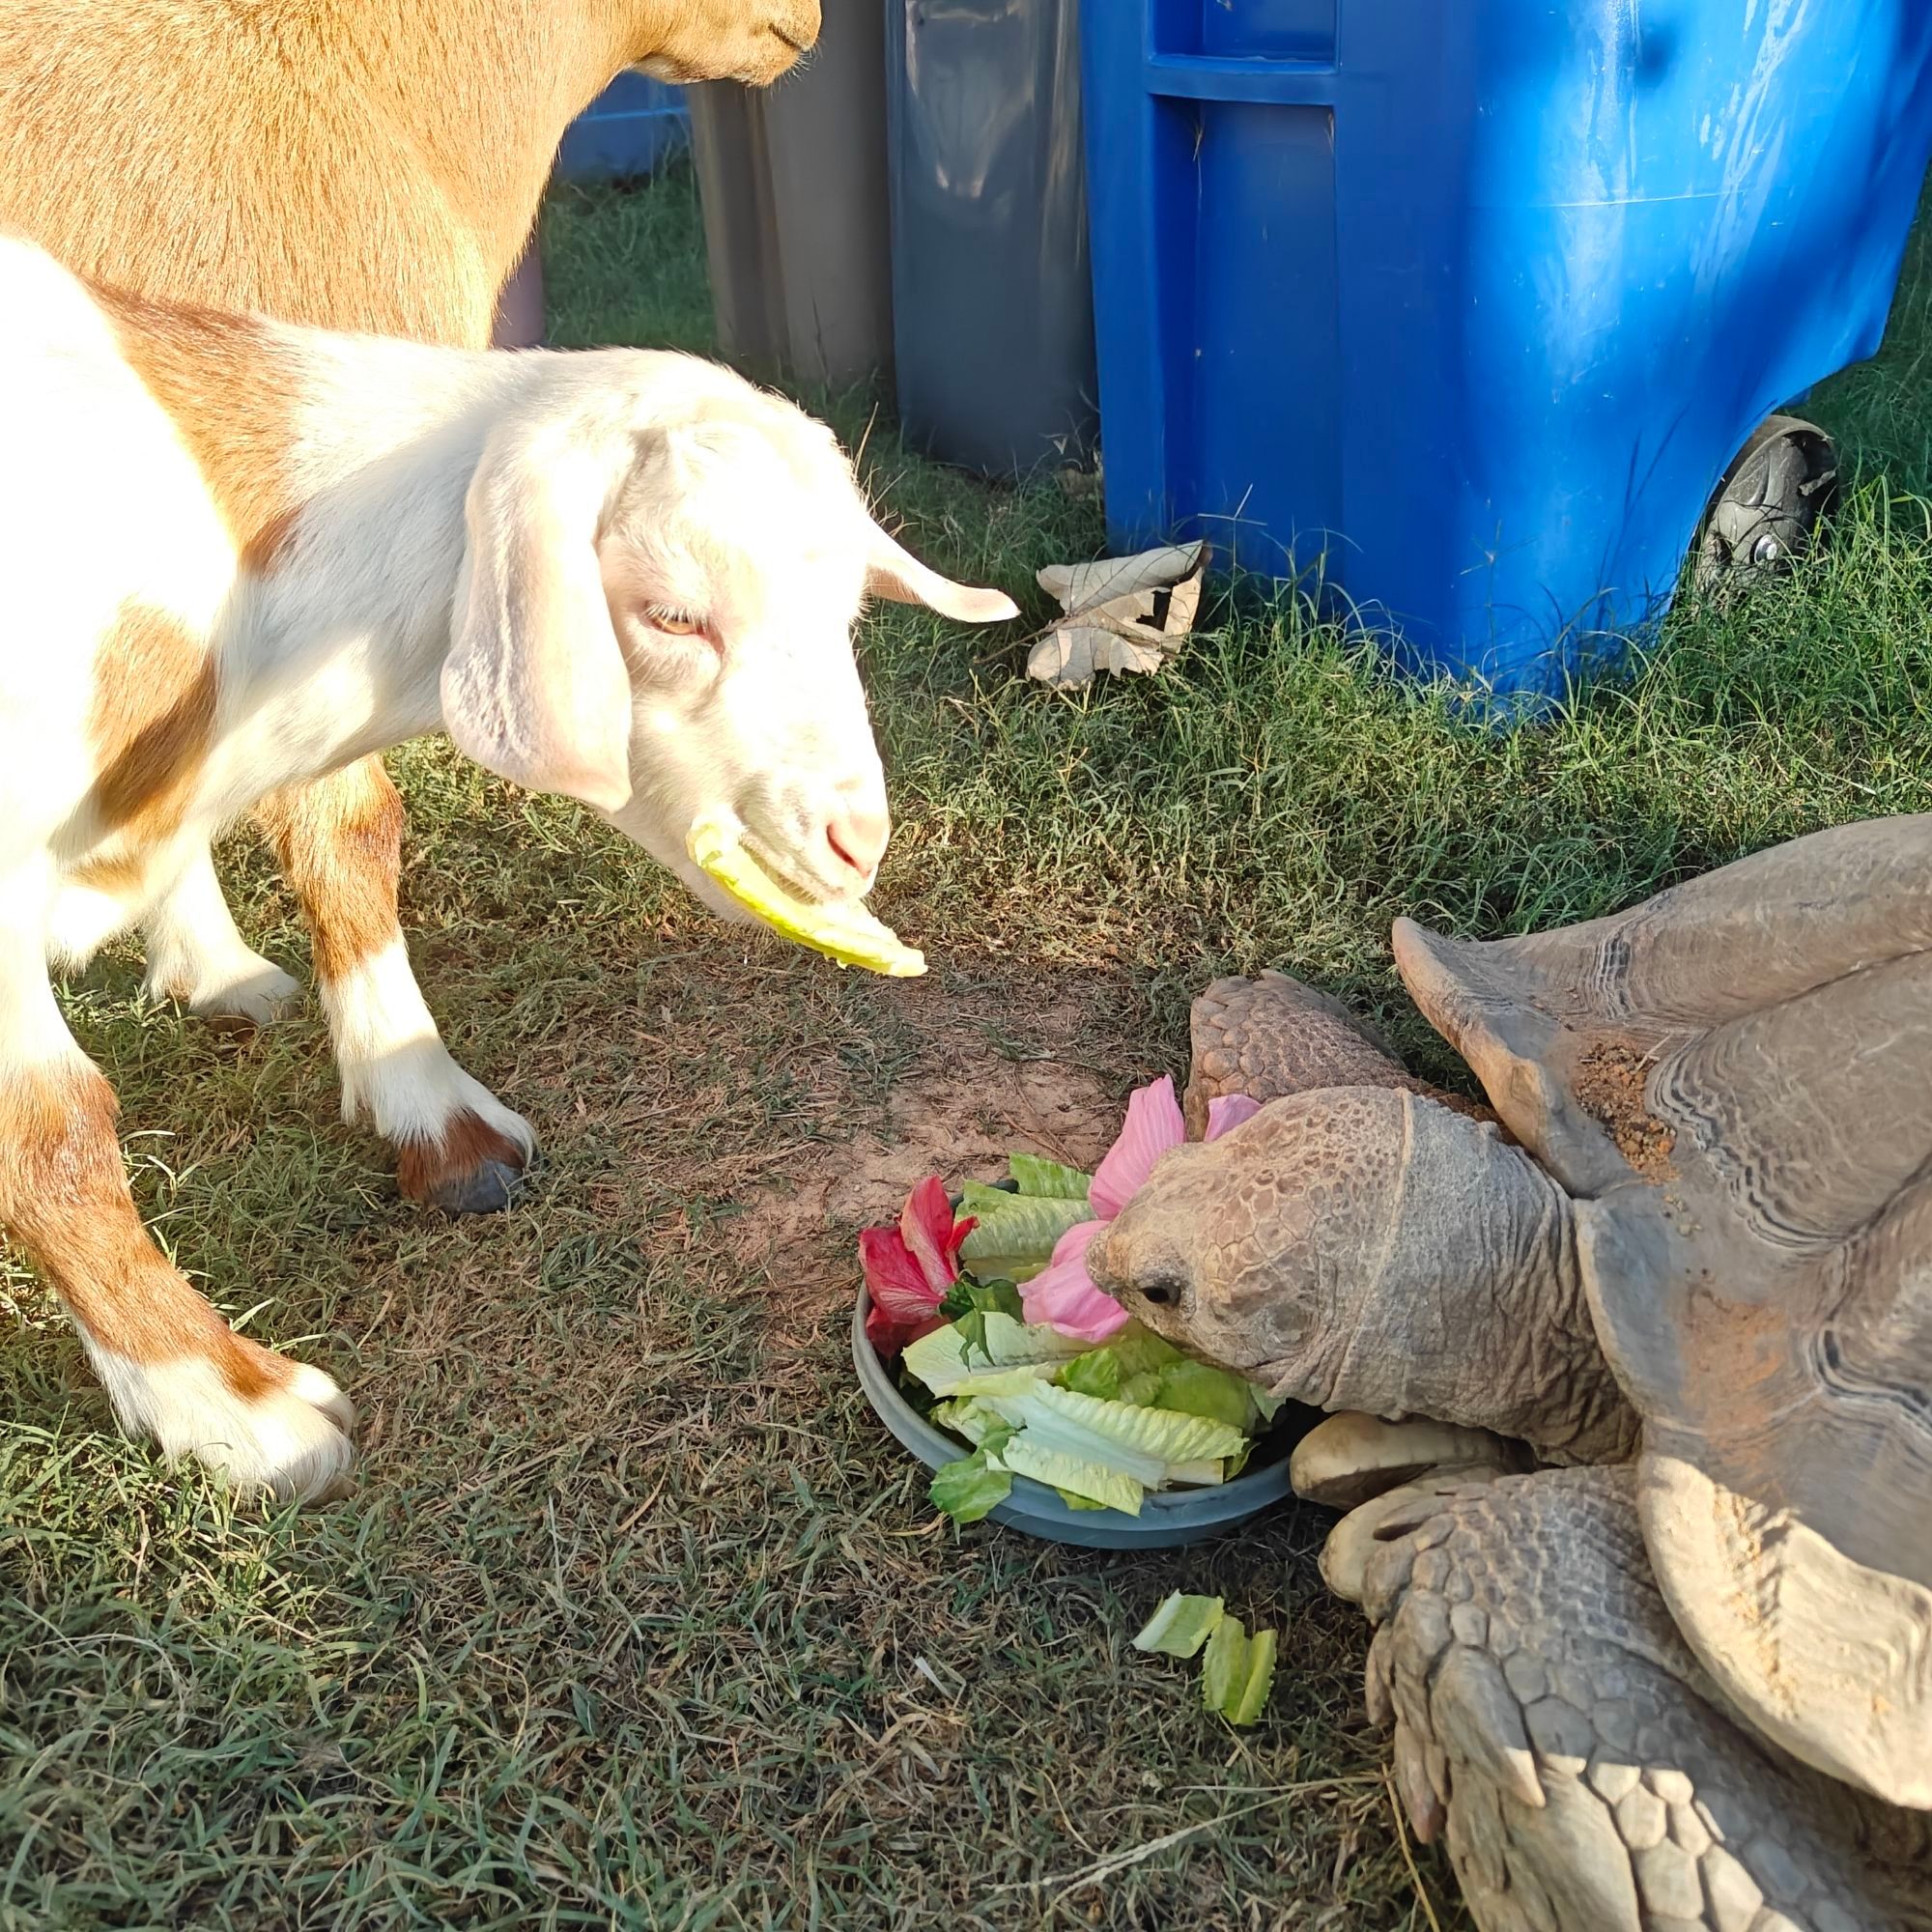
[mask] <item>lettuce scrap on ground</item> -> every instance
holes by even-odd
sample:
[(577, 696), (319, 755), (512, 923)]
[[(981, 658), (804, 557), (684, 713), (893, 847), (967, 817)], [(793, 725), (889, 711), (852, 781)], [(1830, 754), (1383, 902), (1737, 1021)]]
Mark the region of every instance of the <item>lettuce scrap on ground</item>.
[(1196, 1657), (1224, 1616), (1223, 1599), (1174, 1592), (1164, 1601), (1144, 1628), (1131, 1641), (1140, 1650), (1184, 1659)]
[(1249, 1641), (1245, 1681), (1233, 1702), (1222, 1706), (1222, 1713), (1232, 1724), (1243, 1726), (1256, 1722), (1264, 1708), (1273, 1684), (1278, 1647), (1277, 1634), (1272, 1629), (1254, 1633)]
[(1271, 1691), (1278, 1650), (1278, 1634), (1268, 1629), (1249, 1634), (1238, 1620), (1226, 1614), (1223, 1599), (1176, 1593), (1169, 1596), (1131, 1642), (1141, 1651), (1184, 1659), (1201, 1656), (1201, 1687), (1203, 1707), (1240, 1727), (1257, 1722)]
[(1202, 1653), (1202, 1694), (1204, 1707), (1212, 1712), (1225, 1712), (1244, 1692), (1248, 1679), (1249, 1639), (1239, 1620), (1225, 1616), (1214, 1625)]

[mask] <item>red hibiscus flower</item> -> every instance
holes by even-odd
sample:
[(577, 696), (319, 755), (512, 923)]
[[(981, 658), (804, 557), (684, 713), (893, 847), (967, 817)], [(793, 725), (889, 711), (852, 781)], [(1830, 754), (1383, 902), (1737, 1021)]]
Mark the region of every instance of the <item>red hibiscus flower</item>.
[(882, 1360), (894, 1358), (907, 1344), (944, 1323), (938, 1309), (958, 1277), (958, 1251), (977, 1222), (971, 1217), (955, 1220), (942, 1182), (935, 1176), (921, 1182), (909, 1195), (897, 1226), (863, 1230), (859, 1237), (860, 1259), (870, 1300), (867, 1323), (867, 1338)]

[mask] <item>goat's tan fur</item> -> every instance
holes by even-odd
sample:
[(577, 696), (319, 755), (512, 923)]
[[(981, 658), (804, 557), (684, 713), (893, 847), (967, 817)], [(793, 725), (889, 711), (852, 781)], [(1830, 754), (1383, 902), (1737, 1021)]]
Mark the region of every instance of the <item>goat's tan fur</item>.
[(484, 347), (497, 295), (523, 250), (564, 128), (625, 66), (643, 65), (667, 78), (772, 81), (817, 37), (817, 0), (0, 0), (0, 225), (33, 237), (74, 270), (134, 293), (323, 326)]

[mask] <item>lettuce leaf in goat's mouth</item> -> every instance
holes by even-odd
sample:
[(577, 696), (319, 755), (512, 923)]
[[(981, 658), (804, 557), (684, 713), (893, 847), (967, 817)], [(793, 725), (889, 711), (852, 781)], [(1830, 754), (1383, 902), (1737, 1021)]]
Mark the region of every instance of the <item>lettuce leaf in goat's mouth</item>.
[(738, 836), (720, 820), (705, 817), (693, 826), (686, 846), (694, 864), (742, 906), (784, 937), (829, 957), (841, 967), (857, 966), (890, 977), (919, 977), (927, 970), (923, 952), (904, 945), (892, 930), (862, 905), (811, 903), (796, 895), (773, 877), (746, 848)]

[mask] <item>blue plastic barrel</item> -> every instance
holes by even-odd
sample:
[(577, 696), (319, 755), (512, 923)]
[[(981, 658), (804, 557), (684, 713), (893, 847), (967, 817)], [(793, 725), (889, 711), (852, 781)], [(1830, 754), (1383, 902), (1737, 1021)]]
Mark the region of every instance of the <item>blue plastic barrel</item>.
[(1502, 693), (1552, 693), (1580, 662), (1609, 656), (1662, 614), (1707, 504), (1734, 456), (1768, 413), (1879, 345), (1932, 150), (1932, 5), (1922, 0), (1114, 0), (1083, 16), (1089, 188), (1107, 511), (1117, 548), (1205, 534), (1255, 572), (1322, 576), (1415, 668), (1475, 677)]
[(567, 128), (559, 148), (556, 172), (565, 179), (579, 182), (647, 177), (689, 145), (689, 120), (682, 88), (661, 83), (639, 71), (626, 71)]

